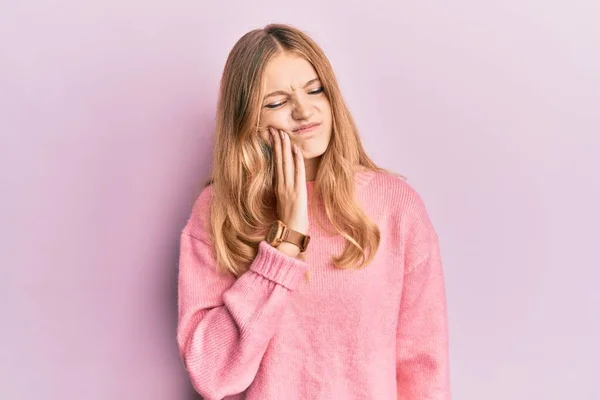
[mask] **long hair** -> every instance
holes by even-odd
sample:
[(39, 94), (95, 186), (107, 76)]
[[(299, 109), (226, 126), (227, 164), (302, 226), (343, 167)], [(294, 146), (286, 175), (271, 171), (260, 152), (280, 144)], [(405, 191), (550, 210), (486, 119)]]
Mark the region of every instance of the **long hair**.
[[(265, 238), (269, 225), (277, 219), (274, 186), (274, 170), (267, 145), (259, 138), (258, 131), (263, 90), (263, 75), (269, 61), (280, 52), (294, 53), (308, 60), (315, 69), (330, 103), (332, 112), (332, 134), (328, 148), (322, 156), (313, 188), (313, 195), (320, 199), (328, 219), (336, 232), (347, 240), (343, 253), (332, 258), (333, 264), (339, 268), (361, 268), (370, 263), (380, 245), (380, 231), (357, 204), (354, 197), (356, 171), (384, 171), (369, 158), (363, 149), (355, 123), (343, 99), (331, 65), (323, 51), (307, 34), (289, 25), (271, 24), (264, 28), (250, 31), (240, 38), (228, 56), (221, 79), (216, 118), (214, 160), (211, 177), (207, 185), (212, 184), (214, 199), (211, 204), (209, 225), (218, 267), (223, 272), (229, 272), (238, 277), (247, 271), (252, 260), (256, 257), (259, 242)], [(312, 200), (311, 208), (317, 203)]]

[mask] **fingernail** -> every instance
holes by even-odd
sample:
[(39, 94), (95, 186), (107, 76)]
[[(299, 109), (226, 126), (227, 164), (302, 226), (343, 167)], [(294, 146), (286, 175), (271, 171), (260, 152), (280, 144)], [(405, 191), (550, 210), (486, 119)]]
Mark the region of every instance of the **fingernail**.
[(285, 139), (285, 133), (282, 131), (280, 131), (280, 135), (282, 140)]

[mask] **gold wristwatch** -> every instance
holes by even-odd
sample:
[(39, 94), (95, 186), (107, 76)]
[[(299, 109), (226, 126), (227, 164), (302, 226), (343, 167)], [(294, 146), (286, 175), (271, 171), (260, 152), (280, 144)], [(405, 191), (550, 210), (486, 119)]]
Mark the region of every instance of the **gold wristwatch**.
[(301, 233), (288, 228), (284, 222), (277, 220), (270, 227), (266, 240), (271, 246), (276, 247), (280, 245), (283, 241), (291, 243), (299, 247), (301, 253), (305, 251), (310, 241), (310, 236)]

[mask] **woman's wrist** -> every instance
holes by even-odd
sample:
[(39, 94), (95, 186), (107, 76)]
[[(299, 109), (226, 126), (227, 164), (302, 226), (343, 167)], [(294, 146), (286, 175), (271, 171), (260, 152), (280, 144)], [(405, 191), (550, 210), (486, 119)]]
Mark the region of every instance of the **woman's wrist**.
[(300, 251), (300, 248), (292, 243), (287, 242), (283, 242), (279, 244), (279, 246), (275, 248), (287, 255), (295, 258), (299, 255)]

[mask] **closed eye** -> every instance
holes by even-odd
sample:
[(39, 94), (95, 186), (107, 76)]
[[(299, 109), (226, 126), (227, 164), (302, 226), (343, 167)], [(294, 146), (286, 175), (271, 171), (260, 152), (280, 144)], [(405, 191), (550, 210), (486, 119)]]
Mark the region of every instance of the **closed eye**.
[[(265, 105), (266, 108), (274, 109), (278, 108), (282, 106), (287, 102), (285, 101), (282, 102), (270, 104)], [(307, 93), (311, 95), (316, 95), (322, 93), (324, 90), (323, 86), (318, 88)]]
[(274, 109), (279, 107), (283, 105), (284, 104), (286, 103), (284, 102), (280, 102), (282, 103), (278, 103), (265, 105), (266, 108), (269, 108)]

